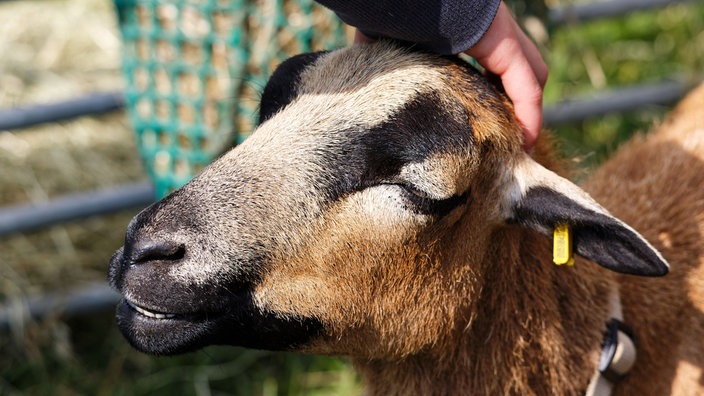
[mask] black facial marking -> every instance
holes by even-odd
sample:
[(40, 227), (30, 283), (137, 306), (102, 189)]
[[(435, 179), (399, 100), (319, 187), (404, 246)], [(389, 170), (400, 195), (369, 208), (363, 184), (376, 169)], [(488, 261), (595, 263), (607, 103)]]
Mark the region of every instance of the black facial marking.
[(385, 183), (399, 174), (403, 166), (424, 161), (436, 154), (472, 149), (474, 141), (473, 132), (469, 121), (470, 115), (466, 109), (457, 104), (454, 109), (447, 109), (436, 92), (418, 96), (380, 125), (368, 130), (350, 130), (342, 132), (351, 140), (347, 148), (333, 148), (339, 154), (327, 165), (335, 170), (330, 172), (340, 176), (334, 180), (324, 181), (327, 200), (334, 201), (345, 195), (376, 185)]
[(322, 55), (326, 53), (324, 50), (320, 52), (301, 54), (288, 59), (279, 65), (267, 83), (262, 93), (260, 107), (259, 124), (263, 123), (293, 100), (296, 95), (296, 86), (300, 79), (300, 75), (306, 68), (317, 60)]
[(647, 276), (662, 276), (668, 272), (668, 267), (651, 247), (647, 245), (641, 237), (614, 218), (588, 209), (571, 199), (547, 187), (535, 187), (528, 191), (514, 210), (514, 221), (530, 228), (552, 230), (557, 224), (569, 224), (573, 232), (573, 245), (576, 253), (616, 272)]

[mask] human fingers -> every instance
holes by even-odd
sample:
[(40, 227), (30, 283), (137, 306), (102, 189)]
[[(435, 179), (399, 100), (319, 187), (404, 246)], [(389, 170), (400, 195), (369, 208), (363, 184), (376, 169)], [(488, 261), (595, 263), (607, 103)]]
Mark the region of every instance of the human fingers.
[(537, 140), (542, 128), (542, 121), (543, 117), (542, 110), (543, 86), (536, 75), (533, 71), (527, 59), (521, 62), (517, 62), (513, 64), (500, 76), (506, 93), (513, 103), (516, 117), (523, 128), (524, 142), (524, 147), (528, 152), (533, 147)]
[(515, 25), (515, 30), (522, 48), (541, 87), (544, 87), (548, 78), (548, 68), (540, 53), (540, 52), (535, 44), (523, 31), (516, 23)]
[(548, 75), (548, 69), (539, 52), (536, 45), (523, 32), (515, 20), (511, 19), (513, 31), (518, 39), (524, 57), (527, 64), (520, 58), (506, 72), (502, 77), (506, 91), (509, 96), (513, 100), (517, 117), (524, 127), (524, 145), (528, 151), (535, 143), (542, 128), (542, 105), (543, 91)]
[(525, 35), (513, 18), (503, 1), (499, 7), (497, 14), (492, 24), (480, 41), (465, 53), (475, 58), (489, 72), (499, 76), (506, 92), (514, 105), (515, 113), (524, 130), (524, 144), (527, 151), (535, 144), (542, 126), (542, 97), (544, 84), (547, 79), (547, 69), (537, 48)]

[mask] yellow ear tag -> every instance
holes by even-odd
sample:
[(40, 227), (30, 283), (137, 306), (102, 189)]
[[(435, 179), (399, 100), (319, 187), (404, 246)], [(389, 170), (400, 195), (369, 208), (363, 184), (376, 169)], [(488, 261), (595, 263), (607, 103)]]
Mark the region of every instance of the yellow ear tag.
[(572, 248), (572, 234), (569, 225), (563, 224), (555, 226), (553, 240), (553, 260), (556, 265), (565, 265), (571, 266), (574, 264), (574, 260)]

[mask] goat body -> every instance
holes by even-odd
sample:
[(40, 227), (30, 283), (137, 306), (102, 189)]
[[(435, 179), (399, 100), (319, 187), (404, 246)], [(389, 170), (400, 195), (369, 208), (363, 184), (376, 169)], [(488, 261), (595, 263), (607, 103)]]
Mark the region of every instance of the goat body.
[[(606, 322), (622, 305), (623, 319), (637, 334), (638, 359), (629, 377), (615, 388), (622, 394), (696, 394), (702, 392), (704, 318), (704, 87), (692, 94), (653, 135), (632, 140), (584, 184), (589, 194), (556, 173), (564, 170), (544, 134), (531, 157), (522, 151), (522, 134), (509, 101), (478, 73), (458, 60), (410, 51), (391, 43), (382, 42), (323, 53), (301, 55), (282, 63), (262, 93), (261, 126), (242, 144), (223, 156), (187, 185), (137, 215), (128, 228), (125, 244), (111, 259), (109, 282), (126, 297), (117, 312), (119, 327), (134, 347), (152, 354), (174, 354), (216, 344), (350, 356), (364, 378), (370, 394), (583, 394), (599, 360)], [(552, 265), (550, 234), (558, 224), (571, 225), (578, 260), (572, 269)]]

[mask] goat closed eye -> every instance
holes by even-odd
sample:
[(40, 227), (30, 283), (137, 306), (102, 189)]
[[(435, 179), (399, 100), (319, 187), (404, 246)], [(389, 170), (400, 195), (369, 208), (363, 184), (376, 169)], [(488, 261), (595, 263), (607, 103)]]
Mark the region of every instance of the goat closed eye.
[(405, 201), (409, 204), (408, 208), (414, 212), (419, 214), (432, 216), (438, 218), (443, 217), (448, 214), (457, 207), (466, 202), (468, 192), (458, 195), (454, 195), (447, 198), (440, 199), (434, 198), (425, 192), (413, 186), (405, 184), (394, 184), (402, 189), (402, 194)]

